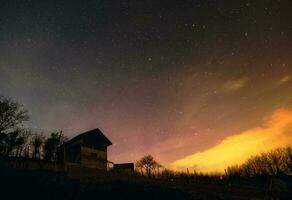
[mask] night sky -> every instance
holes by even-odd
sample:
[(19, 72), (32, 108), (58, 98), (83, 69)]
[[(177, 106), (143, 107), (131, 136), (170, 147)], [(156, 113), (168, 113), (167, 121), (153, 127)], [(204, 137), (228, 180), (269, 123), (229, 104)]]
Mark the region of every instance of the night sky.
[[(220, 0), (147, 0), (143, 1), (131, 0), (126, 1), (96, 0), (70, 1), (52, 0), (48, 1), (30, 0), (0, 0), (0, 95), (12, 98), (22, 103), (29, 111), (31, 119), (27, 125), (48, 134), (52, 131), (63, 130), (64, 134), (71, 137), (81, 132), (99, 127), (113, 143), (109, 150), (109, 160), (116, 162), (127, 162), (134, 161), (149, 153), (165, 166), (173, 166), (187, 156), (197, 155), (219, 145), (229, 137), (244, 134), (250, 130), (259, 130), (263, 126), (272, 130), (273, 124), (284, 124), (281, 137), (292, 136), (292, 0), (238, 0), (234, 1)], [(242, 139), (240, 143), (253, 141), (253, 135), (247, 139)], [(228, 151), (241, 152), (240, 148), (236, 146)], [(184, 167), (194, 167), (196, 162), (192, 161)], [(276, 146), (277, 139), (273, 139), (269, 146)], [(216, 169), (216, 164), (212, 163), (212, 169)]]

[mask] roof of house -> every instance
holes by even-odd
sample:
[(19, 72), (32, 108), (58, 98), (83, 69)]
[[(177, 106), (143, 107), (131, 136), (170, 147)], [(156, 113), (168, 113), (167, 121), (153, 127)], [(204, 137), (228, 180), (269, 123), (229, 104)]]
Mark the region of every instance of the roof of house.
[(102, 144), (106, 144), (107, 146), (112, 145), (112, 142), (97, 128), (80, 134), (79, 134), (68, 141), (67, 142), (66, 144), (69, 144), (74, 142), (82, 138), (93, 138), (96, 142), (97, 143)]

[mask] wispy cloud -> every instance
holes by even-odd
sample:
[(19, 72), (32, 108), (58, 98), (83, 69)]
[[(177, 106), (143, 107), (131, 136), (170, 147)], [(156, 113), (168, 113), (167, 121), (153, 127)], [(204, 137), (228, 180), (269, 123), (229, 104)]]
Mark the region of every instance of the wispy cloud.
[(276, 111), (275, 111), (263, 125), (226, 138), (221, 142), (213, 147), (204, 151), (195, 153), (175, 161), (171, 165), (174, 170), (180, 170), (188, 168), (206, 172), (219, 171), (223, 171), (227, 166), (244, 163), (250, 156), (264, 152), (272, 149), (289, 145), (292, 145), (292, 110), (287, 110), (281, 109)]
[(238, 79), (234, 80), (230, 80), (224, 83), (223, 88), (222, 86), (222, 91), (225, 92), (234, 92), (239, 90), (245, 87), (247, 84), (249, 80), (247, 77), (245, 77)]
[(279, 80), (278, 80), (277, 84), (280, 85), (285, 84), (290, 81), (292, 80), (292, 76), (288, 75), (283, 77)]

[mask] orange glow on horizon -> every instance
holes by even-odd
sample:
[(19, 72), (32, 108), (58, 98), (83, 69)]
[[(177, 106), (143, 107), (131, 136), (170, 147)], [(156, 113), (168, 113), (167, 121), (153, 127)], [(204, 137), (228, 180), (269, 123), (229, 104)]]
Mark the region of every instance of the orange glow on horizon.
[(275, 111), (263, 125), (223, 139), (220, 143), (211, 148), (201, 152), (198, 152), (175, 161), (171, 165), (172, 169), (177, 170), (186, 170), (187, 167), (190, 170), (196, 169), (194, 170), (205, 172), (223, 172), (226, 167), (238, 164), (241, 164), (253, 155), (259, 154), (276, 148), (292, 145), (292, 110), (279, 109)]

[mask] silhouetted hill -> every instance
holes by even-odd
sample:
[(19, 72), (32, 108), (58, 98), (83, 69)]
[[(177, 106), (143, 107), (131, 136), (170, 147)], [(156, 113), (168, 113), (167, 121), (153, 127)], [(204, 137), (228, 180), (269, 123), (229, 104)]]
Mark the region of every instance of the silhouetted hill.
[(149, 183), (120, 180), (100, 181), (93, 183), (82, 183), (78, 180), (70, 179), (65, 173), (48, 171), (30, 171), (7, 169), (1, 169), (0, 175), (1, 189), (1, 197), (5, 196), (8, 199), (28, 199), (32, 200), (37, 199), (71, 200), (86, 199), (139, 199), (143, 200), (156, 199), (191, 199), (190, 195), (178, 189), (155, 185)]
[[(95, 177), (87, 176), (93, 172), (90, 172), (80, 179), (75, 179), (63, 172), (59, 172), (40, 170), (18, 170), (2, 167), (0, 171), (0, 179), (1, 197), (5, 197), (5, 199), (42, 199), (47, 200), (52, 199), (56, 200), (103, 199), (119, 199), (159, 200), (163, 199), (172, 200), (176, 199), (180, 200), (214, 199), (272, 199), (272, 197), (277, 197), (277, 199), (291, 199), (291, 194), (286, 192), (281, 193), (277, 192), (269, 192), (264, 184), (268, 177), (263, 177), (261, 183), (257, 177), (253, 179), (247, 180), (245, 184), (242, 180), (223, 180), (220, 182), (213, 177), (201, 181), (191, 176), (177, 176), (170, 180), (141, 177), (134, 174), (130, 175), (124, 174), (104, 173), (99, 174), (97, 173)], [(256, 182), (265, 187), (262, 188), (251, 185)], [(249, 185), (253, 187), (247, 187), (243, 185)]]

